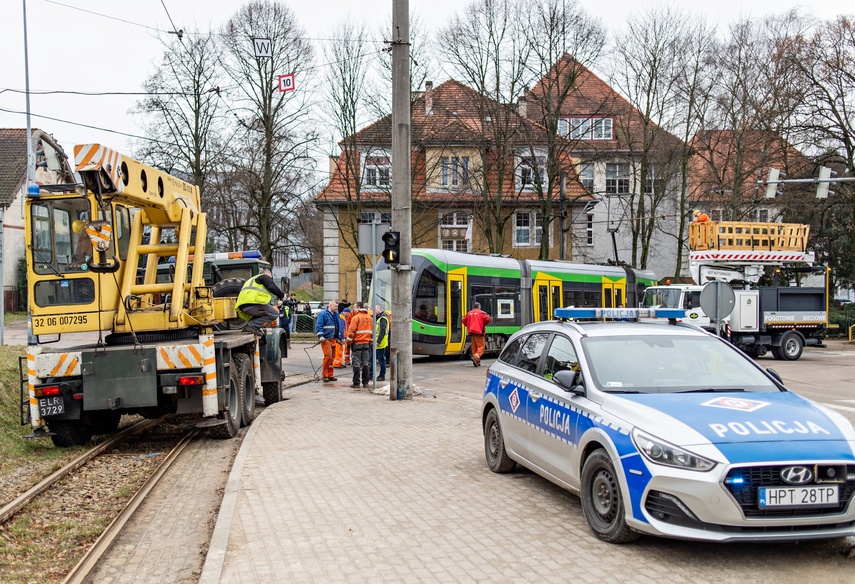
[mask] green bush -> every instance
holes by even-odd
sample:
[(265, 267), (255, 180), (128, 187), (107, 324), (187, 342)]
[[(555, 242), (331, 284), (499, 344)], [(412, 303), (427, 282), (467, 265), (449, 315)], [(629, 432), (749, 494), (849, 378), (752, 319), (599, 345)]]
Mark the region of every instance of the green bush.
[(27, 267), (25, 258), (20, 258), (18, 261), (17, 271), (18, 269), (18, 282), (17, 286), (18, 290), (18, 305), (16, 308), (17, 311), (26, 311), (27, 307)]

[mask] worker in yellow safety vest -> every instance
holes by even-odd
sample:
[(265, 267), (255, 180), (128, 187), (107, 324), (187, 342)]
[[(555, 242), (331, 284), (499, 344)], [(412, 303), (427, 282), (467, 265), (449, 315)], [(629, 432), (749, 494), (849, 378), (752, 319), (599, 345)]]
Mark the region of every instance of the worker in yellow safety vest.
[[(375, 327), (376, 353), (378, 368), (378, 372), (377, 381), (385, 381), (386, 367), (386, 349), (389, 343), (389, 334), (390, 330), (388, 314), (384, 311), (380, 305), (375, 305)], [(372, 364), (372, 376), (373, 374), (373, 362)]]
[[(239, 316), (247, 321), (246, 330), (259, 337), (263, 337), (262, 327), (271, 322), (275, 323), (279, 316), (278, 306), (282, 304), (284, 293), (273, 280), (269, 269), (262, 269), (259, 274), (247, 280), (240, 291), (236, 304), (236, 309)], [(279, 299), (276, 306), (271, 304), (274, 295)]]

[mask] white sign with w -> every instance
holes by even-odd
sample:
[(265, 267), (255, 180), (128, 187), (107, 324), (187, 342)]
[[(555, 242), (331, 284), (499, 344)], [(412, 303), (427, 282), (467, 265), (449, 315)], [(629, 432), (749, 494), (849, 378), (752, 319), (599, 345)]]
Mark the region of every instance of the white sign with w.
[(259, 58), (268, 58), (272, 57), (272, 46), (271, 39), (267, 38), (253, 38), (254, 48), (255, 52), (255, 56)]

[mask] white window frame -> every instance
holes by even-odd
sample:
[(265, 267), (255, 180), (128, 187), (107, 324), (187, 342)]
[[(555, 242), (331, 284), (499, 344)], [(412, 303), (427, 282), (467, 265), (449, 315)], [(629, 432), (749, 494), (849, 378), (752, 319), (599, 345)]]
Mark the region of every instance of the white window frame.
[(587, 117), (559, 118), (558, 129), (558, 134), (566, 137), (568, 133), (571, 140), (614, 140), (613, 122), (613, 118), (608, 117), (604, 118), (599, 117), (595, 118)]
[(769, 222), (769, 209), (757, 209), (756, 217), (756, 221), (763, 223)]
[(362, 186), (363, 190), (388, 190), (391, 185), (391, 157), (386, 153), (376, 153), (371, 155), (367, 154), (364, 155), (364, 161)]
[(386, 223), (391, 224), (391, 211), (384, 211), (376, 210), (374, 211), (363, 211), (361, 215), (361, 223), (371, 223), (375, 220), (379, 220), (380, 223)]
[[(518, 191), (531, 191), (535, 190), (534, 169), (531, 163), (532, 158), (531, 152), (517, 153), (518, 163), (516, 169), (516, 186)], [(545, 189), (547, 185), (546, 152), (535, 151), (534, 157), (540, 172), (541, 186)], [(531, 182), (523, 182), (526, 176), (531, 177)]]
[(594, 213), (588, 213), (586, 217), (586, 224), (585, 228), (586, 238), (586, 246), (593, 246), (594, 242)]
[[(526, 248), (539, 247), (541, 242), (542, 232), (542, 213), (538, 210), (530, 210), (528, 211), (519, 211), (514, 213), (512, 246), (515, 248)], [(548, 232), (549, 240), (549, 247), (553, 248), (553, 242), (552, 225), (550, 224)], [(526, 236), (520, 239), (521, 234), (525, 229), (528, 232)], [(519, 225), (520, 221), (525, 221), (527, 225)]]
[(443, 188), (459, 189), (460, 188), (468, 188), (470, 179), (469, 170), (469, 156), (445, 156), (441, 158), (441, 183)]
[(578, 177), (581, 185), (590, 192), (594, 191), (594, 163), (584, 163), (580, 165), (579, 175)]
[(464, 240), (456, 239), (440, 239), (440, 249), (448, 251), (452, 251), (463, 252), (465, 253), (469, 251), (469, 242)]
[(654, 166), (651, 163), (648, 167), (647, 178), (646, 186), (644, 190), (644, 194), (649, 195), (655, 194), (655, 179), (656, 179)]
[(630, 193), (631, 172), (629, 163), (621, 162), (615, 163), (606, 163), (606, 171), (605, 192), (609, 194), (626, 194)]
[(468, 227), (469, 223), (469, 213), (461, 211), (448, 211), (440, 213), (439, 224), (442, 227)]

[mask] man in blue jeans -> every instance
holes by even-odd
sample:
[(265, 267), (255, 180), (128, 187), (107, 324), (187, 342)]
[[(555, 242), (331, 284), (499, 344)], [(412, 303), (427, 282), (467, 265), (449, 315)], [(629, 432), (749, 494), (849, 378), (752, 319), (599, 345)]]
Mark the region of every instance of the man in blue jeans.
[[(383, 310), (380, 305), (376, 305), (375, 310), (375, 336), (378, 371), (377, 381), (385, 381), (386, 367), (386, 352), (389, 341), (389, 317)], [(372, 377), (374, 367), (372, 362)]]
[(298, 304), (295, 293), (292, 293), (289, 299), (285, 301), (289, 308), (290, 328), (290, 333), (296, 333), (297, 311)]

